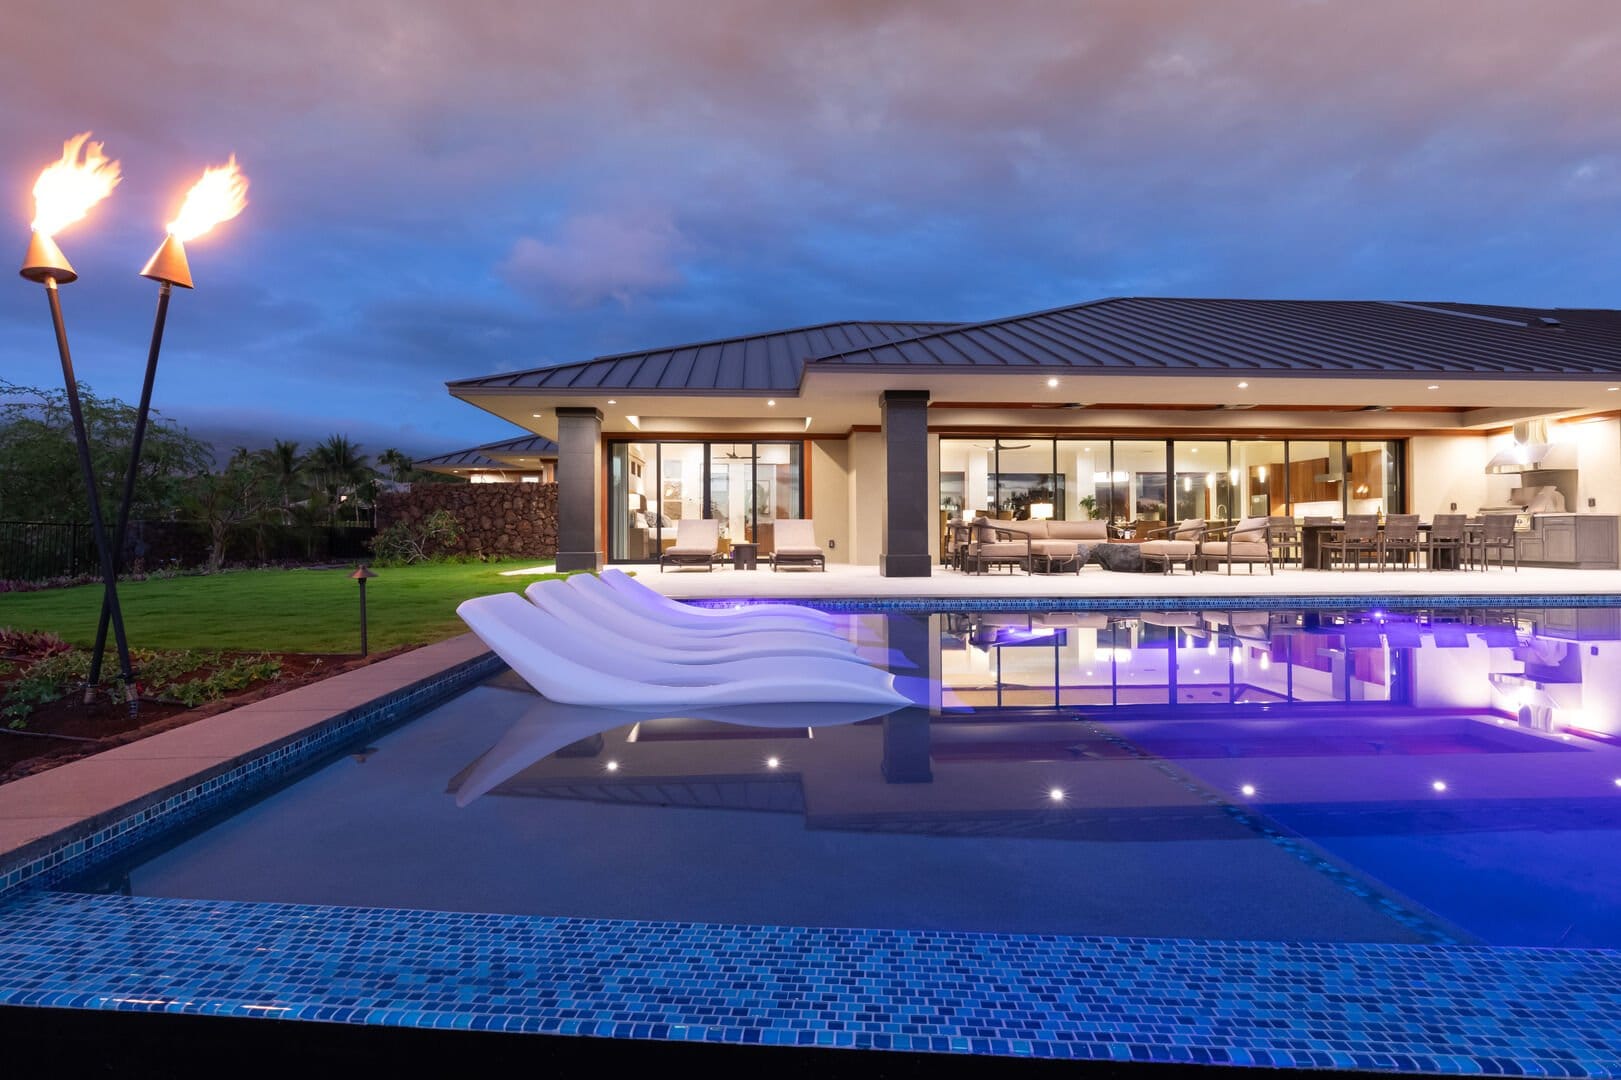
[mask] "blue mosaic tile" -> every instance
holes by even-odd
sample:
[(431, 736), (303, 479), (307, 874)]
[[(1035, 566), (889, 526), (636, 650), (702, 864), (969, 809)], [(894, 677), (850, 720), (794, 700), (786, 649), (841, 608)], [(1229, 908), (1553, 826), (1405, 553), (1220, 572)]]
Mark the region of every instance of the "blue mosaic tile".
[(0, 908), (0, 1001), (2, 1005), (181, 1013), (431, 1028), (538, 1032), (612, 1038), (923, 1051), (933, 1053), (1467, 1074), (1621, 1076), (1621, 954), (1613, 951), (1282, 942), (1240, 942), (638, 922), (29, 892)]

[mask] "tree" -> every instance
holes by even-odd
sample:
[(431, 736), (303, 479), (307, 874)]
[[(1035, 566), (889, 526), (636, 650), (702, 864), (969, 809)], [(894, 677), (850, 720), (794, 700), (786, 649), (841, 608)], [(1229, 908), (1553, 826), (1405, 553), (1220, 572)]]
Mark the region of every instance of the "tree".
[[(14, 385), (0, 380), (0, 520), (88, 521), (88, 510), (65, 391)], [(180, 500), (180, 489), (187, 479), (209, 468), (212, 456), (208, 447), (154, 411), (150, 414), (131, 510), (132, 519), (172, 517)], [(133, 438), (136, 408), (114, 398), (101, 398), (81, 383), (80, 395), (90, 449), (104, 511), (111, 523), (122, 488)]]
[(310, 450), (305, 459), (306, 467), (324, 500), (330, 521), (336, 521), (343, 504), (355, 495), (360, 485), (375, 476), (358, 444), (339, 434), (333, 434)]
[(280, 523), (287, 524), (293, 520), (293, 505), (300, 497), (304, 478), (305, 462), (299, 454), (299, 446), (297, 442), (275, 439), (271, 447), (259, 450), (255, 456), (257, 465), (275, 489), (279, 497)]
[(232, 530), (238, 526), (262, 520), (263, 516), (275, 503), (276, 491), (263, 470), (257, 466), (253, 455), (242, 448), (232, 455), (224, 469), (216, 473), (202, 473), (192, 478), (185, 486), (181, 504), (188, 516), (208, 526), (211, 546), (207, 568), (211, 573), (222, 567)]
[(389, 470), (389, 478), (397, 483), (404, 483), (413, 479), (413, 462), (410, 456), (395, 448), (386, 448), (377, 457), (377, 466)]

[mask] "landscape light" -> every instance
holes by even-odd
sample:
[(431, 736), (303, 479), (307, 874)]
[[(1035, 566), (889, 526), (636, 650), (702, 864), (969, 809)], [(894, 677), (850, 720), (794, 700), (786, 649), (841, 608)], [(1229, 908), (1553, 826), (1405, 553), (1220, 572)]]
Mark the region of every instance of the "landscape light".
[(368, 654), (366, 597), (366, 585), (367, 581), (377, 576), (367, 565), (360, 565), (349, 577), (358, 582), (359, 589), (360, 642), (361, 646), (360, 654), (364, 659)]

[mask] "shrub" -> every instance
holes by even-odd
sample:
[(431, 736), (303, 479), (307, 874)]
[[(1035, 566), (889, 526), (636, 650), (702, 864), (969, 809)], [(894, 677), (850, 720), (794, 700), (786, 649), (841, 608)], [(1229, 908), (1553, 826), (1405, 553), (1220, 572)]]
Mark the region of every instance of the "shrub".
[(461, 525), (449, 511), (440, 508), (414, 523), (399, 521), (378, 532), (368, 543), (379, 564), (409, 564), (430, 559), (455, 542), (461, 535)]

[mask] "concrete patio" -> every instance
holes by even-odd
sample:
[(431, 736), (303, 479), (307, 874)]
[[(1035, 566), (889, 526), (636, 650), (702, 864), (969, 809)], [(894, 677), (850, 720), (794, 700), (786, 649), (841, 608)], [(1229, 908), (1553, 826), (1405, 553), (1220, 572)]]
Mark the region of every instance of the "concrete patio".
[(1264, 599), (1283, 596), (1565, 596), (1610, 597), (1621, 603), (1621, 570), (1582, 570), (1534, 567), (1465, 571), (1386, 570), (1338, 571), (1280, 569), (1274, 574), (1241, 570), (1234, 573), (1115, 573), (1090, 565), (1077, 574), (1028, 575), (1020, 571), (973, 574), (938, 568), (927, 578), (883, 577), (873, 565), (829, 564), (827, 570), (737, 571), (728, 564), (712, 570), (669, 570), (661, 573), (656, 566), (626, 566), (638, 580), (679, 599), (786, 598), (815, 600), (930, 597), (951, 598), (1182, 598)]

